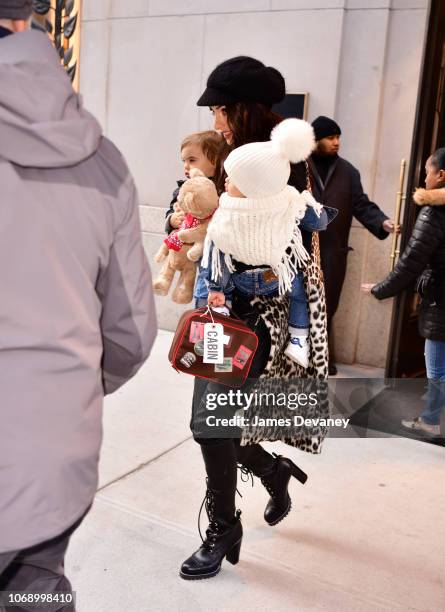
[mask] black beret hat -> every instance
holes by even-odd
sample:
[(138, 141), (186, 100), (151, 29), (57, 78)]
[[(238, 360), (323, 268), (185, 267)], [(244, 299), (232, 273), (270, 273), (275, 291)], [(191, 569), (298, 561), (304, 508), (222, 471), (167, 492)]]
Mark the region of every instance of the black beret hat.
[(312, 126), (314, 130), (316, 142), (326, 137), (336, 135), (341, 135), (341, 130), (338, 124), (333, 120), (325, 116), (319, 116), (312, 122)]
[(31, 0), (0, 0), (0, 19), (19, 20), (28, 20), (32, 13), (33, 1)]
[(281, 101), (285, 95), (285, 84), (284, 79), (280, 72), (274, 68), (265, 66), (261, 61), (245, 56), (238, 56), (225, 61), (217, 66), (210, 75), (207, 82), (207, 88), (197, 102), (197, 106), (219, 106), (241, 102), (257, 102), (270, 106)]

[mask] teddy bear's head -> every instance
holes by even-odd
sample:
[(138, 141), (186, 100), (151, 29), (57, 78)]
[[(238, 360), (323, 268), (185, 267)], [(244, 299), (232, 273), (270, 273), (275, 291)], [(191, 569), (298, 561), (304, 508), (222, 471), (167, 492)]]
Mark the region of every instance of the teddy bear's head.
[(204, 219), (212, 214), (218, 206), (219, 200), (216, 188), (213, 181), (204, 176), (202, 172), (197, 169), (192, 169), (190, 173), (190, 178), (181, 186), (178, 196), (178, 203), (181, 209), (186, 213), (190, 213), (198, 219)]

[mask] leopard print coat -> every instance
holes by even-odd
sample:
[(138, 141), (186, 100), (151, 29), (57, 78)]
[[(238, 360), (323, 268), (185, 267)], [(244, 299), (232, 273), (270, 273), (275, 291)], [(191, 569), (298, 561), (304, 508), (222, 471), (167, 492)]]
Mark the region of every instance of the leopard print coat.
[[(308, 297), (310, 320), (310, 363), (306, 370), (285, 356), (284, 350), (288, 341), (288, 321), (289, 303), (287, 297), (257, 297), (252, 300), (252, 305), (264, 320), (271, 337), (271, 349), (266, 368), (254, 387), (259, 393), (276, 392), (279, 388), (287, 393), (310, 392), (317, 392), (318, 402), (315, 407), (298, 408), (297, 414), (309, 419), (329, 417), (329, 408), (327, 384), (328, 370), (328, 350), (326, 308), (323, 278), (320, 266), (318, 234), (313, 234), (312, 259), (304, 274), (306, 293)], [(320, 453), (322, 443), (327, 433), (327, 428), (319, 425), (309, 427), (305, 426), (288, 428), (266, 427), (257, 428), (250, 425), (244, 428), (241, 441), (242, 445), (264, 441), (280, 440), (307, 452)], [(288, 408), (280, 406), (256, 406), (246, 415), (251, 422), (254, 414), (261, 418), (281, 418), (290, 416)]]

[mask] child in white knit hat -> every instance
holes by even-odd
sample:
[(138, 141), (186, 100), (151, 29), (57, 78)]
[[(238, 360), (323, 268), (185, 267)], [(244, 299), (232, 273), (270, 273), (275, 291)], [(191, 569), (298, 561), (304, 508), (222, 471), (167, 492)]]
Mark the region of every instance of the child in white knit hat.
[(307, 122), (296, 119), (287, 119), (276, 126), (271, 135), (271, 141), (247, 144), (232, 151), (224, 163), (227, 176), (225, 193), (220, 196), (220, 204), (208, 228), (202, 265), (208, 268), (209, 306), (221, 306), (229, 299), (234, 289), (247, 296), (287, 294), (290, 299), (289, 328), (290, 340), (284, 354), (306, 368), (309, 361), (309, 320), (307, 299), (301, 271), (309, 261), (310, 257), (303, 245), (300, 227), (312, 230), (325, 230), (328, 222), (328, 217), (322, 205), (316, 202), (308, 190), (301, 193), (287, 183), (291, 172), (290, 163), (300, 162), (309, 156), (315, 145), (313, 129)]

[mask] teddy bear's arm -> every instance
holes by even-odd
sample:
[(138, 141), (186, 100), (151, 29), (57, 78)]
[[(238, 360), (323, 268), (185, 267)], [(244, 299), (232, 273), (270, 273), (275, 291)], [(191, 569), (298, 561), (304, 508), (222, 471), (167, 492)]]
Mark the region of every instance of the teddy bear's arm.
[(196, 262), (202, 257), (204, 249), (204, 243), (201, 241), (196, 241), (190, 249), (187, 254), (187, 256), (190, 261)]
[(206, 226), (200, 225), (193, 228), (181, 230), (178, 233), (178, 238), (182, 241), (190, 244), (198, 241), (202, 241), (204, 239), (206, 232)]

